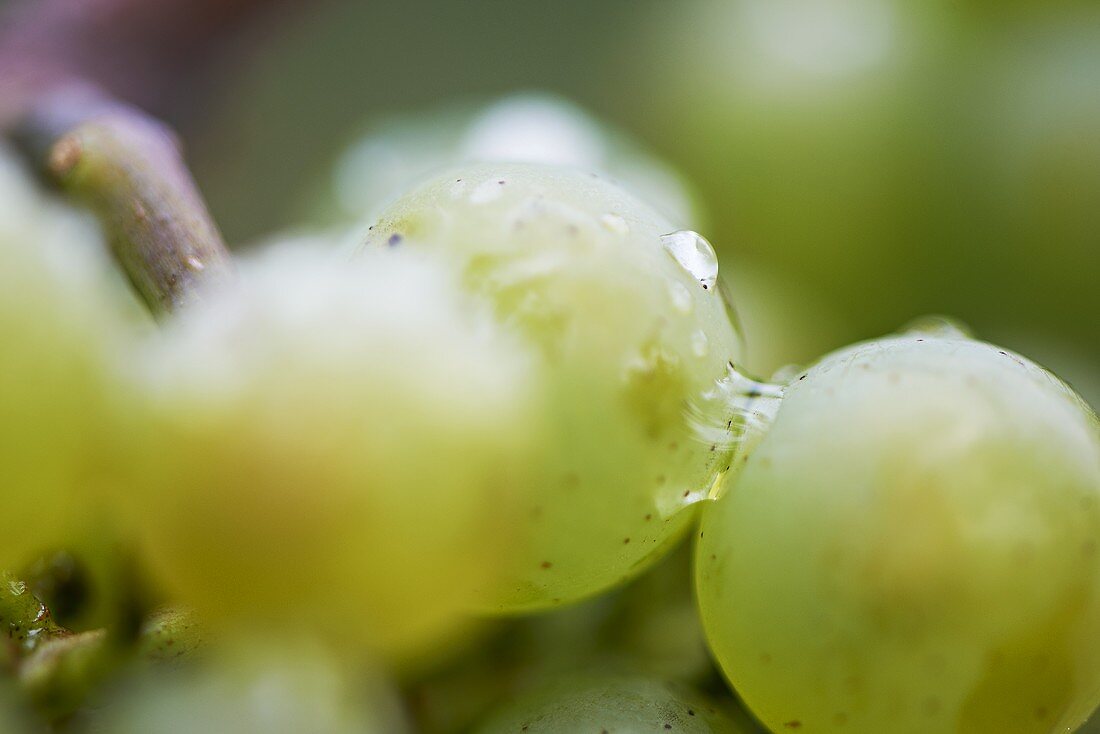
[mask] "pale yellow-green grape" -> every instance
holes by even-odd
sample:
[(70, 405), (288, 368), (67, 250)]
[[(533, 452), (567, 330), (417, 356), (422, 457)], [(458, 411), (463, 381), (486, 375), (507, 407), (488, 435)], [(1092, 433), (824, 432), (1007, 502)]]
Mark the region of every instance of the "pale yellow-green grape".
[(451, 258), (462, 272), (466, 287), (492, 305), (501, 328), (522, 335), (538, 354), (534, 389), (544, 401), (538, 422), (546, 434), (515, 542), (506, 555), (509, 565), (506, 581), (483, 595), (485, 609), (508, 612), (546, 607), (597, 593), (636, 574), (668, 548), (694, 518), (690, 506), (707, 495), (719, 474), (727, 468), (735, 437), (723, 391), (730, 363), (739, 356), (739, 339), (717, 287), (718, 263), (709, 244), (693, 232), (674, 232), (670, 222), (612, 182), (579, 170), (532, 164), (478, 164), (443, 173), (395, 202), (370, 228), (364, 251), (407, 248)]
[(399, 734), (406, 729), (391, 692), (380, 680), (353, 672), (315, 646), (281, 638), (233, 646), (191, 665), (134, 679), (129, 686), (116, 686), (117, 695), (88, 716), (91, 734), (210, 734), (214, 732), (249, 734)]
[(617, 676), (576, 675), (559, 679), (505, 704), (474, 730), (477, 734), (559, 734), (565, 732), (606, 732), (610, 734), (661, 734), (668, 732), (687, 734), (748, 734), (752, 729), (743, 728), (714, 704), (690, 689), (661, 679), (627, 675)]
[(859, 344), (832, 354), (790, 383), (774, 423), (737, 478), (704, 513), (696, 555), (697, 592), (708, 640), (722, 668), (748, 705), (773, 731), (919, 734), (1066, 732), (1081, 724), (1100, 700), (1100, 426), (1092, 410), (1056, 377), (1014, 353), (942, 330), (912, 333)]
[(49, 610), (28, 588), (25, 582), (4, 571), (0, 576), (0, 634), (8, 640), (9, 644), (0, 654), (0, 659), (6, 664), (11, 664), (22, 656), (32, 651), (43, 642), (53, 637), (65, 634), (64, 630), (54, 623)]
[(58, 629), (49, 630), (15, 668), (21, 699), (32, 707), (42, 720), (55, 723), (65, 721), (83, 709), (95, 708), (97, 694), (122, 678), (164, 671), (193, 664), (202, 653), (205, 640), (203, 631), (191, 614), (182, 610), (165, 608), (157, 611), (137, 631), (132, 647), (120, 643), (120, 636), (116, 632), (113, 639), (102, 629), (76, 633)]
[(165, 586), (214, 625), (308, 629), (354, 651), (363, 645), (396, 658), (450, 630), (478, 587), (491, 585), (512, 541), (525, 450), (532, 434), (525, 351), (490, 330), (489, 315), (461, 292), (447, 268), (413, 253), (381, 252), (353, 263), (327, 258), (315, 248), (276, 247), (241, 265), (241, 284), (209, 295), (208, 302), (182, 313), (150, 347), (142, 362), (157, 429), (150, 432), (142, 493), (120, 498)]
[(444, 167), (487, 161), (568, 165), (607, 173), (633, 192), (654, 203), (677, 222), (699, 227), (699, 212), (685, 182), (670, 167), (647, 152), (624, 132), (608, 127), (585, 110), (563, 98), (548, 93), (529, 92), (514, 94), (476, 105), (452, 103), (376, 122), (341, 154), (325, 184), (309, 198), (308, 217), (325, 222), (354, 221), (386, 204), (394, 197)]
[(59, 545), (76, 528), (97, 533), (97, 487), (107, 482), (120, 440), (114, 416), (122, 402), (111, 362), (121, 351), (130, 318), (135, 316), (134, 303), (111, 273), (99, 232), (89, 219), (41, 194), (7, 149), (0, 148), (0, 468), (0, 568), (15, 568), (33, 558), (35, 553)]

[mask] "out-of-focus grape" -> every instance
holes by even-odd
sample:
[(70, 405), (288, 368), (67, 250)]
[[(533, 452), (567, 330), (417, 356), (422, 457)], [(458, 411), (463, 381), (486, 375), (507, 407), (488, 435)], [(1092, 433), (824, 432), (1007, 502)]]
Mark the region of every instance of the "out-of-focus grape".
[(692, 521), (691, 505), (704, 497), (728, 464), (736, 438), (720, 386), (740, 352), (739, 338), (717, 285), (718, 264), (710, 245), (694, 232), (676, 231), (668, 220), (612, 182), (579, 170), (532, 164), (477, 164), (445, 172), (396, 201), (368, 230), (365, 251), (409, 247), (456, 261), (466, 287), (493, 306), (500, 328), (521, 335), (539, 356), (534, 387), (545, 407), (537, 420), (546, 436), (513, 546), (509, 548), (505, 581), (484, 595), (485, 608), (504, 612), (541, 608), (580, 599), (627, 580), (661, 555)]
[(575, 104), (551, 94), (530, 92), (511, 95), (483, 104), (450, 104), (418, 113), (395, 116), (376, 122), (341, 154), (327, 182), (309, 196), (307, 217), (321, 223), (354, 221), (371, 214), (405, 190), (444, 167), (481, 162), (528, 162), (579, 167), (608, 174), (682, 226), (700, 227), (700, 214), (684, 181), (674, 170), (644, 150), (623, 131), (608, 127)]
[(120, 688), (115, 698), (91, 716), (88, 729), (94, 734), (207, 734), (215, 731), (239, 734), (399, 734), (406, 729), (391, 695), (379, 681), (355, 673), (316, 647), (277, 638), (224, 650), (196, 665), (147, 677)]
[(670, 731), (694, 734), (746, 734), (754, 730), (742, 728), (714, 704), (691, 690), (674, 683), (637, 676), (605, 676), (579, 675), (556, 680), (505, 705), (474, 730), (478, 734), (509, 734), (522, 732), (552, 734), (587, 731), (629, 734), (658, 733)]
[(841, 349), (791, 381), (772, 427), (726, 492), (705, 511), (697, 545), (696, 585), (707, 636), (721, 667), (752, 710), (773, 730), (872, 732), (1064, 732), (1081, 724), (1098, 702), (1100, 660), (1100, 423), (1089, 407), (1056, 377), (1014, 353), (943, 331), (925, 330)]
[(465, 731), (503, 701), (528, 688), (577, 671), (624, 672), (675, 681), (692, 686), (724, 686), (711, 661), (692, 593), (691, 544), (685, 542), (624, 588), (568, 607), (521, 618), (498, 621), (469, 652), (407, 685), (405, 693), (416, 728), (424, 734), (455, 734)]
[(169, 325), (163, 337), (152, 341), (142, 363), (154, 420), (140, 472), (143, 492), (119, 498), (164, 585), (216, 625), (308, 630), (353, 651), (362, 645), (398, 658), (451, 629), (478, 589), (492, 585), (513, 541), (529, 442), (533, 440), (526, 356), (521, 347), (489, 329), (489, 316), (458, 289), (455, 277), (441, 264), (407, 252), (374, 253), (351, 264), (312, 247), (275, 247), (241, 266), (241, 284), (216, 293)]
[(1100, 10), (1095, 3), (994, 4), (970, 3), (911, 3), (900, 0), (691, 0), (687, 3), (655, 4), (628, 49), (646, 48), (647, 54), (617, 52), (630, 66), (611, 64), (616, 74), (633, 75), (644, 94), (631, 94), (626, 105), (636, 123), (697, 186), (713, 219), (711, 232), (718, 249), (734, 248), (792, 281), (814, 288), (841, 314), (845, 341), (881, 331), (929, 309), (956, 313), (984, 333), (1035, 331), (1051, 340), (1084, 347), (1094, 361), (1100, 354), (1100, 321), (1082, 316), (1096, 310), (1095, 274), (1100, 268), (1096, 191), (1100, 184), (1100, 137), (1095, 133), (1100, 100)]
[(0, 567), (13, 568), (31, 560), (37, 552), (61, 545), (75, 532), (102, 532), (99, 498), (126, 452), (121, 416), (127, 403), (116, 369), (126, 346), (129, 333), (141, 320), (133, 300), (111, 273), (97, 228), (88, 218), (42, 195), (8, 150), (0, 147), (0, 361), (0, 497), (4, 510), (0, 515)]

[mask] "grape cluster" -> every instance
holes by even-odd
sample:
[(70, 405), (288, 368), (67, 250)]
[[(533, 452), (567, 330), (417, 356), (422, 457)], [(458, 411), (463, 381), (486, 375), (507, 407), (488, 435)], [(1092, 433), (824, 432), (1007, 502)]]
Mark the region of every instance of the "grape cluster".
[(1, 155), (0, 180), (0, 444), (5, 512), (0, 517), (0, 620), (7, 630), (0, 716), (5, 731), (162, 732), (691, 732), (1066, 732), (1082, 725), (1100, 700), (1100, 419), (1064, 382), (1026, 359), (938, 321), (832, 353), (806, 369), (786, 368), (772, 385), (743, 374), (741, 334), (711, 246), (601, 172), (549, 163), (481, 162), (445, 169), (415, 185), (362, 225), (351, 249), (336, 234), (276, 243), (240, 259), (236, 280), (218, 283), (155, 329), (98, 257), (100, 235), (76, 213), (39, 192)]

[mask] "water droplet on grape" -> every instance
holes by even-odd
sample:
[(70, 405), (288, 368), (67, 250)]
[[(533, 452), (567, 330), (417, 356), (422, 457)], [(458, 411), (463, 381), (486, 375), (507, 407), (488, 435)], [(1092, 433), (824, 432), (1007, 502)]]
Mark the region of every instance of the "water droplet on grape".
[(669, 287), (669, 293), (674, 309), (678, 312), (684, 315), (688, 315), (692, 312), (693, 308), (692, 296), (688, 290), (683, 284), (674, 282)]
[(700, 283), (705, 290), (711, 291), (716, 287), (718, 272), (718, 259), (714, 250), (708, 241), (696, 232), (688, 230), (682, 230), (661, 236), (661, 240), (667, 252), (695, 279)]
[(704, 331), (698, 330), (692, 336), (692, 352), (698, 357), (705, 357), (709, 352), (709, 341)]
[(972, 338), (973, 334), (967, 325), (956, 319), (939, 315), (927, 315), (916, 319), (908, 323), (901, 329), (901, 333), (951, 338)]

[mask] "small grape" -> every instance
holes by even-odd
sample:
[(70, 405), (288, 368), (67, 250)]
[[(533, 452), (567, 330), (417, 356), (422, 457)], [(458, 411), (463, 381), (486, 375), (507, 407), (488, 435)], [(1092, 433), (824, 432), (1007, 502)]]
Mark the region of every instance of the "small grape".
[(510, 734), (524, 732), (530, 734), (572, 732), (605, 732), (617, 734), (631, 734), (677, 732), (701, 734), (748, 734), (751, 730), (738, 725), (723, 711), (697, 693), (674, 683), (644, 677), (623, 675), (580, 675), (560, 679), (526, 694), (503, 706), (473, 731), (477, 734)]
[(142, 362), (153, 424), (139, 478), (143, 491), (119, 498), (164, 585), (216, 625), (309, 629), (354, 650), (361, 644), (397, 658), (451, 628), (477, 588), (491, 583), (511, 538), (515, 497), (503, 490), (520, 484), (532, 421), (528, 420), (527, 359), (519, 346), (490, 334), (486, 315), (459, 291), (446, 267), (410, 253), (380, 253), (353, 264), (326, 258), (315, 248), (277, 246), (241, 266), (242, 284), (209, 295), (208, 302), (183, 314), (150, 344)]
[(0, 573), (0, 634), (5, 635), (13, 645), (6, 652), (11, 652), (13, 658), (20, 654), (32, 651), (41, 643), (65, 632), (54, 623), (48, 608), (28, 589), (27, 584), (9, 573)]
[(475, 105), (451, 103), (375, 122), (342, 152), (330, 175), (331, 181), (308, 196), (308, 217), (324, 222), (356, 221), (367, 212), (374, 212), (396, 195), (445, 167), (488, 161), (555, 164), (581, 167), (609, 174), (634, 193), (659, 204), (674, 220), (697, 222), (699, 213), (683, 180), (666, 164), (652, 156), (622, 130), (612, 129), (575, 104), (551, 94), (526, 91)]
[(441, 174), (394, 203), (369, 230), (364, 250), (406, 248), (433, 253), (455, 262), (468, 289), (493, 306), (500, 328), (523, 338), (538, 356), (535, 389), (545, 406), (538, 421), (545, 436), (517, 544), (509, 551), (506, 581), (483, 597), (486, 609), (508, 612), (552, 606), (595, 594), (636, 574), (667, 550), (692, 522), (691, 505), (704, 497), (729, 461), (735, 439), (717, 388), (740, 351), (738, 335), (716, 286), (717, 262), (706, 240), (690, 232), (672, 232), (672, 223), (613, 183), (578, 170), (533, 164), (478, 164)]
[(355, 674), (317, 647), (287, 639), (251, 640), (221, 651), (196, 665), (146, 676), (121, 689), (118, 695), (92, 714), (89, 729), (92, 734), (206, 734), (219, 731), (240, 734), (396, 734), (406, 730), (390, 693), (381, 681)]
[(912, 333), (860, 344), (834, 353), (790, 382), (774, 423), (725, 494), (704, 512), (695, 558), (698, 599), (710, 645), (726, 675), (760, 719), (774, 731), (933, 733), (940, 732), (1064, 732), (1081, 724), (1098, 702), (1100, 687), (1100, 425), (1091, 409), (1056, 377), (1016, 354), (942, 330)]

